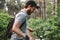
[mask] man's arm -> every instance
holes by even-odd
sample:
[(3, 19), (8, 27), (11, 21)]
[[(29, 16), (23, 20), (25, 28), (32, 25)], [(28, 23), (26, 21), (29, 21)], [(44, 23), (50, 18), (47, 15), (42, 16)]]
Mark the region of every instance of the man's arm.
[(27, 31), (27, 35), (29, 36), (30, 40), (35, 40), (32, 34), (30, 33), (34, 31), (30, 28), (28, 28)]
[(26, 35), (20, 30), (20, 24), (18, 22), (14, 22), (12, 29), (12, 31), (19, 35), (20, 36), (24, 38), (25, 38)]

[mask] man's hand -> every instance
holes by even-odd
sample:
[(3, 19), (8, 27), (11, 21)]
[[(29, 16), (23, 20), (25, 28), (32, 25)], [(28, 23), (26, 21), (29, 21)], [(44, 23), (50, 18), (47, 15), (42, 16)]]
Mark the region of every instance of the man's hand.
[(29, 40), (36, 40), (32, 37), (31, 36)]
[(16, 21), (13, 25), (12, 30), (14, 32), (18, 35), (24, 38), (25, 38), (26, 34), (22, 32), (20, 28), (20, 24), (17, 22)]
[(29, 36), (29, 40), (35, 40), (32, 34), (31, 33), (31, 32), (28, 28), (27, 31), (27, 35)]
[(29, 40), (29, 38), (27, 34), (25, 37), (25, 40)]

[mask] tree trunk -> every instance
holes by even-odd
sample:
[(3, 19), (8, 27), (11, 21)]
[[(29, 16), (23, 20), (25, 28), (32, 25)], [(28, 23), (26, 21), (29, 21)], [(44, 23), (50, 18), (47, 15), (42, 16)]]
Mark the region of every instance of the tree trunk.
[(57, 0), (54, 0), (53, 5), (53, 13), (56, 17), (57, 13), (56, 10), (57, 12)]
[(45, 0), (39, 0), (40, 7), (39, 11), (40, 13), (39, 12), (41, 19), (45, 20), (46, 18), (46, 5)]

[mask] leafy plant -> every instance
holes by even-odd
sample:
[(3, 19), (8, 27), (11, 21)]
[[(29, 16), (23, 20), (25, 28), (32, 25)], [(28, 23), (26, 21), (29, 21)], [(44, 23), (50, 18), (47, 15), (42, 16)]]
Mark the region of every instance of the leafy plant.
[(38, 38), (48, 40), (56, 40), (60, 39), (59, 37), (58, 39), (58, 35), (60, 38), (60, 34), (59, 29), (60, 29), (58, 25), (60, 21), (57, 20), (56, 22), (56, 18), (52, 17), (53, 18), (48, 18), (48, 19), (44, 21), (44, 20), (39, 19), (39, 17), (37, 18), (31, 18), (29, 21), (29, 26), (36, 31), (33, 33), (37, 39)]
[(1, 11), (0, 16), (0, 40), (5, 40), (5, 31), (10, 18), (10, 16), (6, 13), (2, 13)]

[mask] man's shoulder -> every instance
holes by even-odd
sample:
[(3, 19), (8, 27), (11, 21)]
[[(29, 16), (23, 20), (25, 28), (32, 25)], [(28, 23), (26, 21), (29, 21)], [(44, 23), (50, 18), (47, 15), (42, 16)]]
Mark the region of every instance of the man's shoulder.
[(16, 18), (18, 16), (27, 16), (22, 12), (20, 12), (16, 14)]

